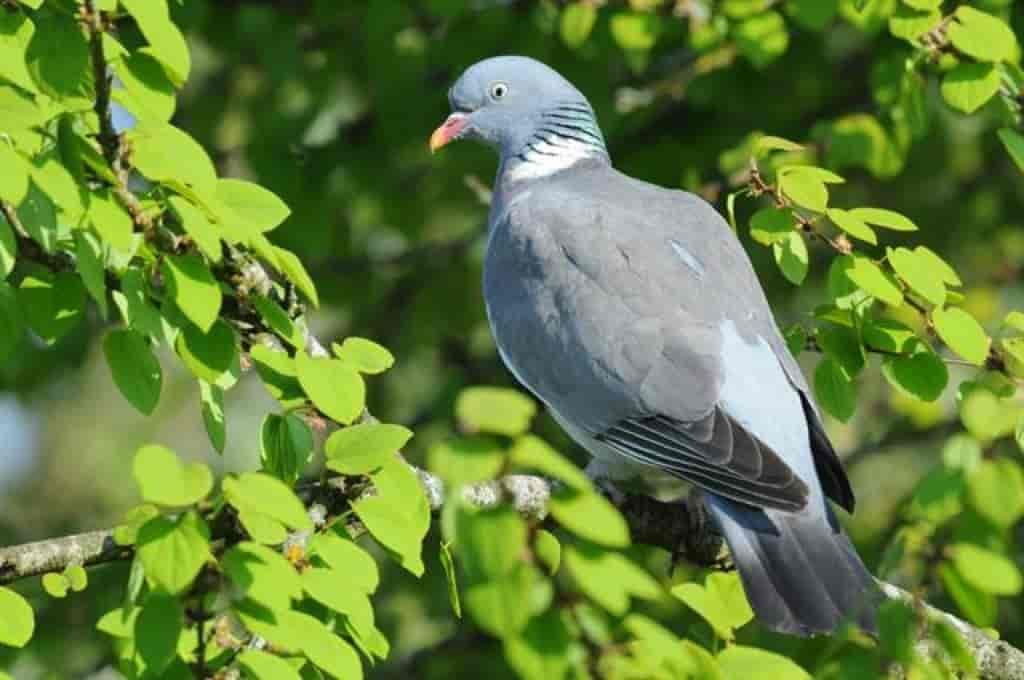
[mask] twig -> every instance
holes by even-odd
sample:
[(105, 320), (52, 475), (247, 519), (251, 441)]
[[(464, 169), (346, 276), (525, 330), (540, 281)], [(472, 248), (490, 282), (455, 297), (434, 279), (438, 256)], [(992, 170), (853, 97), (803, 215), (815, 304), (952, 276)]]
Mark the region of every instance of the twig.
[(95, 6), (95, 0), (84, 0), (82, 11), (83, 21), (88, 32), (96, 95), (94, 109), (99, 121), (100, 128), (97, 138), (103, 154), (110, 166), (116, 180), (112, 184), (112, 190), (116, 197), (130, 215), (137, 226), (149, 228), (151, 221), (138, 198), (128, 187), (129, 168), (125, 158), (127, 152), (122, 138), (116, 131), (113, 125), (111, 106), (112, 79), (103, 49), (102, 35), (106, 30), (102, 14)]

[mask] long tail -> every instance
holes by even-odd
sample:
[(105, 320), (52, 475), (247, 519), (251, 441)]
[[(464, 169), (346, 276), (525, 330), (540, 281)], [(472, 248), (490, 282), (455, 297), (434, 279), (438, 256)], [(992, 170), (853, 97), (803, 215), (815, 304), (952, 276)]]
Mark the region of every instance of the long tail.
[(750, 603), (759, 621), (771, 630), (804, 636), (832, 632), (844, 621), (854, 621), (871, 634), (877, 632), (876, 612), (880, 596), (872, 578), (828, 507), (826, 515), (815, 513), (790, 514), (774, 511), (753, 510), (716, 496), (707, 495), (707, 503), (729, 546)]

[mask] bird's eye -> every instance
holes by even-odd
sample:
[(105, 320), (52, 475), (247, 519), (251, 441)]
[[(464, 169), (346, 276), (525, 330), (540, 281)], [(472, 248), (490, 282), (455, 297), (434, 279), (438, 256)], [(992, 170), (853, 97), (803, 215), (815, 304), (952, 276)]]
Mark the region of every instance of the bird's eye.
[(490, 94), (493, 99), (501, 99), (507, 94), (508, 90), (508, 85), (503, 82), (498, 82), (491, 85)]

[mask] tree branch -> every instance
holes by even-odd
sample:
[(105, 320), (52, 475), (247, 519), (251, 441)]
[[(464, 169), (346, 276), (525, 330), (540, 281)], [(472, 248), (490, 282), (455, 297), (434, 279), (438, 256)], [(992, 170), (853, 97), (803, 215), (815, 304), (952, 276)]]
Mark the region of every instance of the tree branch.
[[(717, 550), (722, 540), (709, 523), (703, 521), (704, 512), (691, 501), (675, 503), (664, 503), (645, 496), (626, 495), (617, 503), (630, 526), (635, 542), (658, 546), (673, 551), (685, 545), (687, 555), (703, 560)], [(134, 552), (131, 548), (116, 545), (111, 529), (91, 532), (0, 549), (0, 585), (49, 572), (59, 572), (71, 564), (96, 565), (132, 559)], [(928, 618), (945, 620), (957, 631), (973, 654), (982, 680), (1024, 680), (1024, 653), (1004, 641), (992, 639), (981, 630), (957, 617), (922, 602), (910, 593), (892, 584), (877, 581), (885, 596), (924, 608)], [(551, 482), (543, 478), (525, 475), (510, 475), (499, 480), (467, 487), (463, 492), (469, 502), (485, 508), (507, 500), (528, 519), (539, 521), (545, 519), (552, 488)], [(299, 493), (306, 502), (335, 502), (346, 496), (343, 487), (328, 481), (326, 485), (315, 483), (303, 486)], [(444, 500), (444, 486), (441, 480), (422, 469), (414, 468), (420, 477), (432, 509), (439, 512)], [(919, 652), (931, 655), (939, 654), (940, 647), (926, 628), (918, 642)], [(366, 531), (354, 516), (346, 526), (354, 537)]]

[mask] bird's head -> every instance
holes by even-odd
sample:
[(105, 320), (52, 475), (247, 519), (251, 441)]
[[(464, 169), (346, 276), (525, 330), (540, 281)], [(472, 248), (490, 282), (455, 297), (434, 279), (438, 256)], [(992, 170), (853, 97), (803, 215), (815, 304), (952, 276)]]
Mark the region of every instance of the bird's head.
[(529, 153), (531, 144), (534, 148), (562, 141), (591, 146), (604, 154), (604, 142), (592, 109), (584, 95), (558, 73), (541, 62), (522, 56), (500, 56), (481, 61), (468, 68), (449, 91), (449, 102), (453, 112), (429, 139), (432, 152), (459, 138), (477, 139), (499, 150), (503, 158)]

